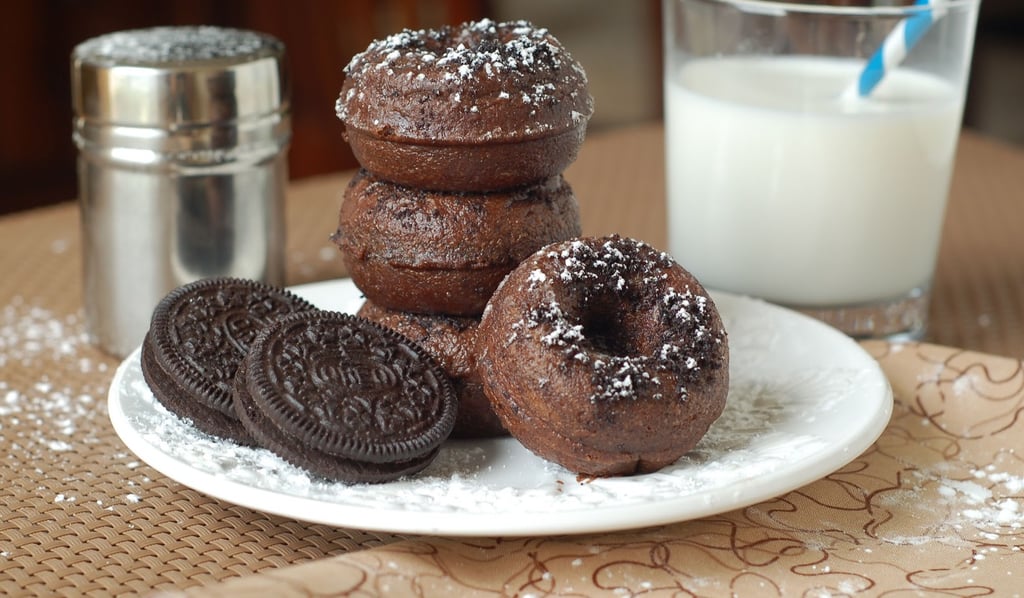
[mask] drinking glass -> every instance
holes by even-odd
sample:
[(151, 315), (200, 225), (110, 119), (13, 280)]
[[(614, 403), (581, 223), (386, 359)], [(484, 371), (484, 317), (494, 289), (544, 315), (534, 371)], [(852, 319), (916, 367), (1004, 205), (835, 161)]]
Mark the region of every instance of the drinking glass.
[(669, 247), (675, 258), (710, 288), (757, 297), (811, 314), (857, 338), (921, 338), (925, 332), (930, 287), (936, 263), (953, 162), (959, 134), (979, 0), (952, 0), (906, 5), (855, 7), (814, 2), (794, 3), (753, 0), (664, 0), (664, 89)]

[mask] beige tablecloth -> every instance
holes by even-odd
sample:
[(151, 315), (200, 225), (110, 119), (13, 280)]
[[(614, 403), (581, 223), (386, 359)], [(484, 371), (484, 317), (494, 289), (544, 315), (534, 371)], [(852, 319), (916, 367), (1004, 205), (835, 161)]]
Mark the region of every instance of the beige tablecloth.
[(1024, 589), (1021, 547), (1024, 521), (1024, 445), (1016, 419), (1024, 405), (1024, 367), (1017, 361), (929, 345), (889, 346), (873, 342), (867, 347), (880, 361), (897, 394), (894, 416), (882, 437), (869, 450), (838, 471), (810, 485), (753, 506), (690, 522), (629, 532), (574, 537), (467, 539), (418, 538), (238, 580), (188, 594), (194, 597), (229, 595), (261, 596), (374, 595), (433, 596), (597, 596), (854, 596), (902, 595), (1011, 596)]

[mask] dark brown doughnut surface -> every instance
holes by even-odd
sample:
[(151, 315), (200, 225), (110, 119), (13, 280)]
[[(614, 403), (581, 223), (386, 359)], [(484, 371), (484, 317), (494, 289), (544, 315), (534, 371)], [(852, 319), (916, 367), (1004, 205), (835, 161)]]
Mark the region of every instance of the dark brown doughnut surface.
[(670, 464), (693, 448), (724, 409), (728, 387), (728, 350), (726, 333), (715, 305), (697, 280), (668, 256), (639, 241), (614, 236), (567, 241), (545, 247), (518, 266), (495, 292), (484, 314), (478, 332), (478, 366), (487, 396), (507, 429), (530, 450), (577, 473), (590, 476), (609, 476), (651, 472)]
[(508, 435), (506, 431), (494, 413), (484, 392), (476, 369), (475, 356), (475, 343), (479, 319), (439, 315), (425, 315), (386, 309), (367, 300), (360, 309), (357, 315), (387, 327), (418, 343), (435, 359), (452, 381), (458, 403), (458, 411), (452, 438), (481, 438)]
[(578, 205), (570, 187), (560, 175), (531, 186), (501, 193), (453, 193), (425, 191), (384, 181), (362, 170), (349, 183), (340, 208), (338, 229), (333, 238), (357, 287), (374, 303), (393, 310), (478, 317), (499, 282), (521, 261), (546, 244), (578, 236), (580, 229)]
[(434, 190), (465, 191), (500, 190), (533, 183), (562, 172), (575, 158), (594, 107), (583, 68), (548, 31), (522, 21), (503, 23), (484, 20), (436, 30), (403, 31), (372, 43), (345, 66), (346, 77), (335, 107), (355, 156), (363, 167), (392, 182)]

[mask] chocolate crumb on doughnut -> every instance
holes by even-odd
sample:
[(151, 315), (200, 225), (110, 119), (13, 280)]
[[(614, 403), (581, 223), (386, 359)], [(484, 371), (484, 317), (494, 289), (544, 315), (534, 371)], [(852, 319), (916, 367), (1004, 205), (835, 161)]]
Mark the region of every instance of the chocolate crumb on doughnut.
[(354, 56), (345, 68), (346, 77), (336, 104), (337, 117), (344, 123), (344, 134), (360, 164), (380, 177), (401, 184), (433, 190), (466, 191), (500, 190), (536, 182), (560, 173), (575, 159), (594, 108), (583, 68), (547, 30), (523, 21), (497, 23), (487, 19), (433, 30), (403, 31), (372, 43), (366, 50)]
[(478, 364), (485, 391), (504, 426), (531, 451), (582, 475), (597, 477), (652, 472), (672, 463), (695, 446), (724, 409), (728, 388), (728, 351), (726, 331), (714, 303), (697, 280), (668, 256), (641, 242), (617, 236), (564, 241), (541, 249), (511, 272), (488, 303), (479, 328)]
[(361, 169), (346, 188), (340, 209), (338, 231), (332, 236), (357, 287), (372, 301), (386, 308), (420, 313), (478, 317), (499, 282), (521, 261), (544, 245), (578, 236), (580, 229), (578, 206), (571, 188), (561, 176), (553, 176), (542, 183), (504, 192), (484, 193), (431, 192), (386, 182)]
[(172, 412), (191, 420), (197, 428), (209, 434), (231, 439), (242, 444), (252, 444), (252, 440), (236, 417), (232, 401), (232, 385), (237, 368), (259, 331), (271, 321), (290, 313), (316, 310), (314, 306), (288, 291), (250, 280), (231, 278), (209, 278), (175, 288), (159, 302), (152, 315), (150, 328), (144, 339), (141, 352), (142, 372), (156, 399)]
[(327, 479), (350, 483), (374, 483), (387, 481), (422, 470), (436, 457), (440, 444), (451, 434), (457, 407), (451, 384), (441, 369), (420, 346), (392, 330), (356, 316), (331, 312), (306, 312), (283, 317), (265, 328), (255, 339), (236, 376), (234, 386), (235, 410), (246, 429), (258, 443), (291, 463)]

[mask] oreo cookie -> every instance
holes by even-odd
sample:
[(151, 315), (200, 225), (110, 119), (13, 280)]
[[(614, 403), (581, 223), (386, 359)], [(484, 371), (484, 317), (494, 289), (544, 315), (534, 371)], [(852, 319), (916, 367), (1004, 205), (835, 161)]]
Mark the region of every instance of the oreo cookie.
[(287, 314), (319, 311), (313, 305), (285, 290), (251, 280), (231, 278), (210, 278), (180, 286), (164, 297), (154, 310), (149, 330), (142, 345), (141, 358), (142, 372), (156, 399), (171, 411), (189, 420), (201, 431), (246, 445), (255, 444), (238, 419), (233, 405), (232, 390), (236, 370), (259, 332), (271, 322)]
[(348, 483), (379, 483), (421, 471), (435, 458), (442, 442), (449, 436), (454, 425), (457, 405), (451, 382), (434, 360), (415, 342), (383, 326), (352, 315), (323, 312), (291, 314), (267, 326), (253, 342), (235, 377), (234, 404), (238, 418), (255, 441), (289, 462), (322, 477)]

